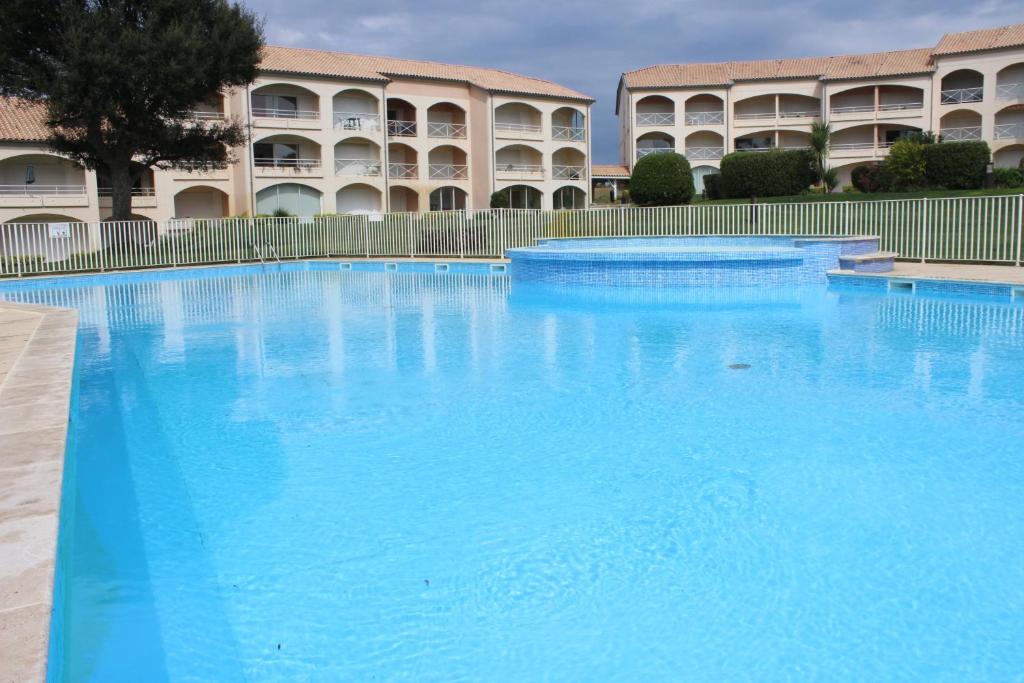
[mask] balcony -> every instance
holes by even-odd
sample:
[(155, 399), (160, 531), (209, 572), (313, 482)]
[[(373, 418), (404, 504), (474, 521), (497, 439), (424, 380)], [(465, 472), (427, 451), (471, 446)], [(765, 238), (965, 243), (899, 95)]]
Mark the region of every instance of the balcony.
[(1009, 83), (1005, 84), (998, 84), (996, 90), (996, 98), (1000, 100), (1011, 100), (1024, 99), (1024, 83)]
[(418, 164), (412, 163), (395, 163), (393, 162), (388, 164), (388, 177), (391, 179), (414, 179), (418, 178)]
[(638, 160), (651, 154), (668, 153), (674, 153), (675, 149), (672, 147), (651, 147), (649, 148), (638, 148), (636, 152)]
[(585, 166), (580, 166), (553, 165), (552, 170), (552, 179), (577, 180), (583, 180), (585, 177)]
[(685, 125), (690, 126), (713, 125), (720, 125), (724, 124), (724, 111), (716, 112), (694, 112), (685, 114)]
[(513, 180), (540, 180), (544, 178), (544, 169), (542, 165), (536, 164), (517, 164), (510, 163), (506, 164), (498, 164), (496, 170), (496, 177), (500, 179)]
[[(335, 158), (335, 176), (344, 176), (377, 177), (382, 176), (382, 164), (379, 160), (371, 159), (347, 159)], [(400, 166), (407, 166), (407, 164), (396, 164)]]
[(432, 122), (428, 121), (427, 126), (427, 136), (431, 138), (458, 139), (466, 139), (466, 125), (460, 123)]
[(675, 113), (652, 112), (650, 113), (637, 113), (636, 118), (636, 123), (637, 127), (662, 127), (675, 125)]
[(225, 112), (208, 110), (192, 110), (185, 113), (189, 116), (202, 121), (215, 121), (224, 120), (226, 117)]
[(1014, 123), (996, 124), (994, 128), (994, 138), (999, 140), (1012, 139), (1024, 139), (1024, 123)]
[(815, 119), (820, 117), (820, 112), (816, 110), (803, 110), (801, 111), (780, 111), (778, 118), (783, 120), (790, 119)]
[(387, 133), (389, 137), (413, 137), (417, 135), (417, 125), (415, 121), (401, 120), (387, 120)]
[(296, 129), (315, 129), (320, 127), (320, 116), (318, 111), (294, 109), (253, 107), (252, 112), (255, 127), (262, 127)]
[(0, 185), (0, 207), (65, 207), (88, 206), (89, 202), (85, 185), (70, 184), (52, 185), (47, 185), (27, 184), (29, 185)]
[(355, 112), (334, 112), (334, 118), (333, 125), (335, 129), (350, 131), (360, 131), (375, 132), (380, 129), (380, 116), (376, 114), (371, 114)]
[(724, 147), (705, 147), (687, 147), (685, 151), (685, 156), (690, 160), (714, 160), (721, 159), (724, 154)]
[(428, 165), (429, 179), (449, 180), (468, 179), (468, 166), (463, 164), (446, 164), (440, 163), (438, 164), (432, 163)]
[(956, 88), (957, 89), (942, 90), (940, 94), (940, 104), (944, 105), (953, 104), (963, 104), (981, 102), (983, 101), (983, 87), (977, 86), (978, 87)]
[(534, 139), (538, 140), (542, 138), (542, 126), (539, 124), (496, 122), (494, 125), (496, 137), (502, 138), (519, 139)]
[(254, 161), (255, 173), (256, 177), (272, 177), (270, 178), (305, 176), (321, 176), (321, 161), (317, 158), (280, 158), (256, 157)]
[[(131, 189), (132, 205), (135, 208), (155, 208), (157, 205), (157, 201), (154, 187), (135, 187)], [(99, 207), (104, 208), (111, 207), (113, 191), (111, 187), (98, 187), (97, 194), (99, 198)]]
[(969, 126), (945, 128), (940, 128), (939, 133), (943, 142), (966, 141), (980, 141), (982, 138), (982, 127), (980, 126)]
[(586, 132), (585, 128), (568, 126), (552, 126), (552, 139), (560, 141), (566, 141), (581, 142), (585, 141)]

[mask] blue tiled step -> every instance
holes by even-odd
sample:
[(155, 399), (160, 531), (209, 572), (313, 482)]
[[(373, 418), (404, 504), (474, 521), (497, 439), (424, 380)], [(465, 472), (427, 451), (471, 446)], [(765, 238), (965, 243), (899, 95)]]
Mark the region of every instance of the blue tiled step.
[(895, 258), (899, 255), (895, 252), (878, 251), (864, 254), (852, 255), (840, 255), (839, 260), (839, 267), (843, 270), (851, 270), (855, 272), (882, 273), (893, 271)]

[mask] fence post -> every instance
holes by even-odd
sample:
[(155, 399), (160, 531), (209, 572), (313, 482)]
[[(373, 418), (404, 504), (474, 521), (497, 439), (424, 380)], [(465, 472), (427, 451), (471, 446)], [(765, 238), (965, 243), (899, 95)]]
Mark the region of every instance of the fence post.
[(364, 236), (366, 258), (370, 258), (370, 250), (368, 218), (364, 216), (362, 219)]
[(926, 258), (926, 246), (928, 243), (927, 238), (929, 231), (929, 208), (928, 197), (922, 198), (921, 219), (920, 252), (920, 262), (925, 264)]
[(458, 233), (459, 237), (459, 244), (460, 258), (465, 258), (465, 247), (464, 245), (465, 241), (466, 223), (463, 219), (459, 224), (459, 229)]
[(102, 223), (97, 223), (96, 227), (98, 239), (100, 262), (100, 271), (105, 273), (105, 247), (102, 227)]
[(1024, 239), (1024, 194), (1018, 194), (1017, 199), (1017, 247), (1015, 265), (1019, 267), (1022, 265), (1022, 239)]
[(242, 264), (242, 241), (241, 226), (242, 222), (250, 219), (229, 219), (232, 230), (232, 236), (235, 242), (236, 254), (236, 260), (238, 264)]

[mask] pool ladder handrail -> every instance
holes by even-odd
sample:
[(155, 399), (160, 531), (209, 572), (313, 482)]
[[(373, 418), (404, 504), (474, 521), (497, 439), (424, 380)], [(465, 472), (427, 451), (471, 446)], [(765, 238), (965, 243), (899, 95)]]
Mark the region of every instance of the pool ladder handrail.
[(272, 243), (268, 242), (267, 241), (266, 246), (267, 246), (279, 265), (281, 263), (281, 259), (275, 247)]
[(265, 264), (265, 260), (261, 246), (269, 248), (270, 251), (279, 265), (282, 261), (276, 249), (273, 244), (268, 242), (261, 244), (254, 242), (250, 245), (260, 260), (261, 264)]

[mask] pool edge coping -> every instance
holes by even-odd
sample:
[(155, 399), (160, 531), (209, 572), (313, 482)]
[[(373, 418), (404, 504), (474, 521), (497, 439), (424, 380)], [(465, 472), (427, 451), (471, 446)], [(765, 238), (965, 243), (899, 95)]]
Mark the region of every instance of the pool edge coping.
[(42, 681), (46, 680), (52, 620), (65, 457), (71, 407), (77, 339), (78, 312), (73, 309), (1, 301), (0, 311), (36, 313), (40, 317), (28, 338), (13, 352), (9, 346), (3, 353), (15, 357), (0, 385), (0, 538), (10, 538), (0, 542), (0, 650), (0, 681)]

